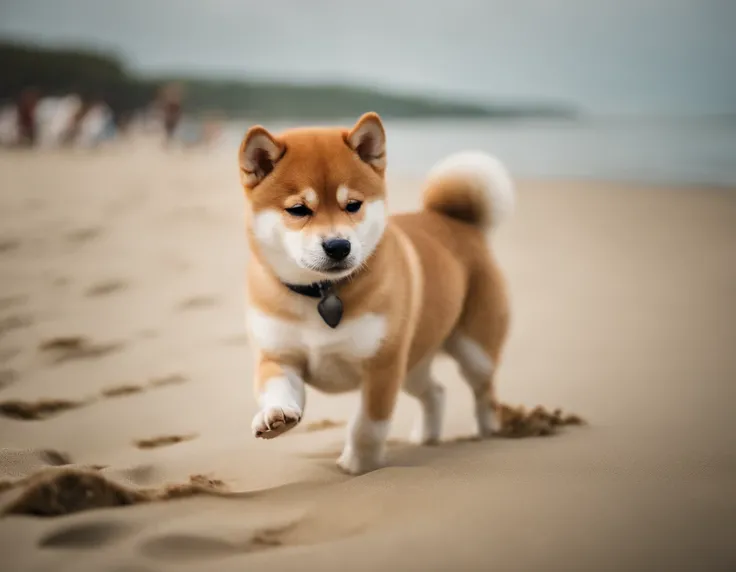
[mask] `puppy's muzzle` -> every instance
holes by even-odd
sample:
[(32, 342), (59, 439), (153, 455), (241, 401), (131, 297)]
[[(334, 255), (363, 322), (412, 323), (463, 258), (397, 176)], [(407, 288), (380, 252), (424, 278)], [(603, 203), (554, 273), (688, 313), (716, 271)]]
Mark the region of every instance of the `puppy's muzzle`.
[(330, 238), (323, 241), (322, 246), (325, 253), (331, 260), (338, 262), (343, 260), (351, 253), (351, 245), (350, 241), (342, 238)]

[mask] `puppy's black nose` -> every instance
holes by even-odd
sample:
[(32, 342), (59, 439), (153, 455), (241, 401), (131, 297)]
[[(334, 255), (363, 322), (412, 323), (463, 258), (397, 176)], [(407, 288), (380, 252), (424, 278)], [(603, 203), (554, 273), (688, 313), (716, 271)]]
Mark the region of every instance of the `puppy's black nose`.
[(351, 244), (348, 240), (340, 238), (332, 238), (325, 240), (322, 244), (323, 248), (328, 257), (336, 261), (340, 261), (344, 259), (349, 255), (351, 248)]

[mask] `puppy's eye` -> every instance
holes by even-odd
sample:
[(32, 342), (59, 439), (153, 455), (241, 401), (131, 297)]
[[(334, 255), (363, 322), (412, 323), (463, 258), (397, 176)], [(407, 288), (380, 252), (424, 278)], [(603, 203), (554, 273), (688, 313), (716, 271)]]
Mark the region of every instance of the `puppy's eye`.
[(354, 200), (350, 200), (347, 204), (345, 208), (346, 211), (350, 213), (357, 213), (360, 209), (362, 205), (362, 201)]
[(285, 209), (290, 215), (301, 218), (308, 216), (312, 214), (312, 212), (309, 208), (301, 204), (299, 204)]

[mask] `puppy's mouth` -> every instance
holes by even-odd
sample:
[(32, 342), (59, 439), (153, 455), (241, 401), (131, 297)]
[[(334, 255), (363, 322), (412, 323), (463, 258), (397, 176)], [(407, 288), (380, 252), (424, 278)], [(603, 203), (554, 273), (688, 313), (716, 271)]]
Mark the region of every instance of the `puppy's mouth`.
[(341, 263), (337, 263), (325, 267), (320, 269), (320, 271), (328, 273), (338, 273), (343, 272), (352, 268), (352, 265), (348, 264)]
[(318, 264), (311, 264), (307, 265), (308, 269), (320, 274), (331, 276), (342, 275), (346, 275), (353, 271), (356, 267), (355, 261), (351, 260), (345, 260), (338, 262), (326, 262)]

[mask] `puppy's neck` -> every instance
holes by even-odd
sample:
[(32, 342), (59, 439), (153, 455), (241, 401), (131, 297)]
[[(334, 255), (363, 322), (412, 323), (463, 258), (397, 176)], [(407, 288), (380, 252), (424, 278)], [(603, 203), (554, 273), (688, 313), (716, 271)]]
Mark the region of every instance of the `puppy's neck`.
[[(317, 283), (295, 284), (281, 279), (259, 253), (256, 243), (251, 242), (250, 247), (251, 258), (247, 268), (247, 279), (250, 301), (263, 308), (279, 309), (278, 314), (283, 314), (284, 317), (295, 316), (288, 308), (293, 308), (295, 299), (304, 298), (319, 300), (319, 296), (302, 296), (292, 290), (294, 286), (298, 289), (307, 288), (310, 292)], [(392, 256), (396, 254), (396, 239), (392, 228), (388, 225), (380, 242), (369, 258), (349, 276), (334, 281), (334, 289), (345, 305), (346, 312), (350, 314), (355, 307), (361, 305), (362, 300), (373, 297), (380, 290), (385, 289), (380, 286), (382, 269)]]

